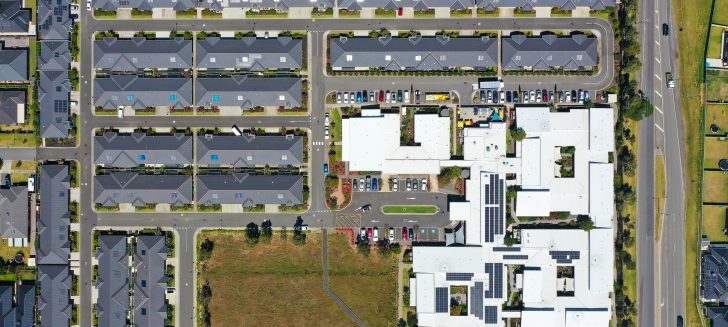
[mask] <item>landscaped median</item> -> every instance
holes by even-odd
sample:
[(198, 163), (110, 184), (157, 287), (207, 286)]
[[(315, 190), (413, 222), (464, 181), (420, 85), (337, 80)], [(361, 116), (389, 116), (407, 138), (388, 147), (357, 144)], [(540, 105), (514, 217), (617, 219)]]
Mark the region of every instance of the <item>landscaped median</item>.
[(433, 215), (439, 212), (439, 208), (437, 206), (429, 205), (386, 205), (380, 208), (382, 213), (386, 214), (395, 215), (415, 215), (413, 214), (422, 215)]

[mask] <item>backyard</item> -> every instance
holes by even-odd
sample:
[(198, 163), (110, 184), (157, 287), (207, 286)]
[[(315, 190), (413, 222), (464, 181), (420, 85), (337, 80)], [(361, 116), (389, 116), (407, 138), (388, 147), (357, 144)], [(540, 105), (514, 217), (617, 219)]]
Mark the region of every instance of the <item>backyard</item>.
[(704, 174), (704, 189), (703, 187), (704, 197), (703, 199), (705, 203), (728, 203), (728, 175), (718, 171), (706, 171)]
[[(209, 282), (211, 293), (208, 307), (212, 326), (355, 326), (346, 314), (323, 290), (322, 261), (322, 241), (321, 234), (309, 232), (304, 245), (294, 245), (292, 233), (274, 233), (269, 244), (263, 241), (252, 247), (247, 244), (244, 231), (206, 231), (198, 234), (198, 246), (206, 237), (214, 243), (209, 259), (200, 259), (198, 285), (201, 289), (205, 282)], [(371, 326), (391, 326), (396, 319), (396, 286), (387, 287), (387, 283), (396, 283), (396, 261), (376, 260), (374, 253), (369, 259), (358, 256), (351, 247), (347, 235), (330, 235), (329, 243), (330, 277), (332, 289), (363, 319)], [(375, 290), (385, 296), (391, 296), (392, 300), (373, 301), (370, 296)]]
[[(706, 134), (721, 135), (725, 135), (728, 130), (728, 105), (717, 104), (707, 105), (706, 116), (705, 118), (706, 122)], [(716, 125), (718, 131), (714, 133), (710, 130), (712, 125)]]
[(718, 205), (703, 205), (703, 219), (702, 234), (708, 237), (711, 242), (728, 242), (728, 238), (723, 231), (725, 227), (726, 217), (726, 206)]
[(706, 97), (707, 101), (722, 102), (728, 102), (728, 72), (715, 70), (707, 70), (706, 80), (707, 86), (707, 92)]
[(719, 169), (718, 164), (719, 160), (724, 159), (728, 159), (728, 140), (722, 140), (718, 137), (705, 137), (705, 150), (704, 152), (705, 156), (704, 165), (706, 169)]
[(720, 58), (720, 55), (722, 36), (724, 29), (721, 27), (715, 26), (711, 26), (708, 47), (707, 58)]
[(714, 10), (715, 10), (713, 18), (713, 23), (724, 25), (728, 25), (728, 0), (715, 0)]

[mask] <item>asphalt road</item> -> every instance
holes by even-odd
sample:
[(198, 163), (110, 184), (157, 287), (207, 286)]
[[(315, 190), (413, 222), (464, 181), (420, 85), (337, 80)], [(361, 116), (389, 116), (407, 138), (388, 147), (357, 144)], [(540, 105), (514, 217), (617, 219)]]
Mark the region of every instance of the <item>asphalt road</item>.
[[(675, 33), (679, 33), (679, 27), (675, 25), (670, 1), (647, 0), (641, 3), (643, 21), (640, 27), (642, 36), (642, 56), (641, 89), (652, 101), (655, 107), (654, 115), (640, 124), (640, 153), (638, 195), (638, 304), (640, 311), (639, 326), (676, 326), (678, 315), (685, 315), (685, 263), (684, 249), (685, 245), (684, 184), (684, 134), (680, 102), (676, 97), (680, 86), (673, 89), (667, 88), (665, 74), (670, 71), (675, 77), (676, 85), (678, 72), (676, 67), (677, 47)], [(654, 153), (664, 155), (667, 185), (665, 204), (662, 214), (661, 230), (655, 232), (654, 219), (656, 211), (662, 208), (655, 208), (655, 195), (654, 174), (655, 170)], [(668, 36), (662, 36), (662, 23), (667, 23), (671, 30)], [(655, 244), (655, 233), (661, 236)]]
[[(40, 148), (37, 156), (42, 159), (64, 158), (78, 160), (81, 168), (80, 245), (81, 289), (80, 326), (91, 326), (92, 229), (97, 226), (112, 227), (152, 227), (163, 226), (173, 228), (178, 236), (178, 265), (176, 273), (178, 280), (177, 326), (190, 327), (195, 325), (195, 232), (204, 227), (243, 228), (250, 220), (258, 223), (269, 218), (275, 226), (292, 226), (298, 214), (145, 213), (124, 214), (96, 213), (93, 209), (91, 183), (93, 176), (92, 147), (91, 136), (94, 129), (104, 127), (200, 127), (237, 125), (243, 127), (271, 127), (310, 128), (313, 132), (309, 135), (311, 151), (310, 161), (311, 205), (309, 210), (300, 216), (311, 226), (334, 226), (333, 214), (326, 208), (321, 168), (327, 155), (326, 143), (323, 136), (323, 121), (326, 91), (346, 87), (362, 89), (361, 84), (372, 85), (384, 83), (384, 79), (372, 78), (344, 78), (324, 76), (324, 32), (328, 30), (366, 30), (384, 28), (391, 30), (492, 30), (501, 29), (560, 30), (564, 29), (591, 30), (610, 42), (601, 42), (600, 72), (594, 76), (577, 76), (549, 77), (549, 85), (556, 84), (565, 89), (601, 89), (607, 87), (613, 79), (613, 34), (608, 22), (592, 18), (514, 19), (462, 19), (330, 20), (286, 19), (284, 29), (309, 31), (309, 75), (311, 116), (255, 117), (176, 116), (172, 117), (126, 117), (122, 120), (114, 116), (95, 116), (91, 105), (92, 63), (92, 34), (97, 31), (113, 30), (118, 31), (133, 30), (156, 31), (181, 30), (200, 31), (282, 30), (281, 20), (133, 20), (94, 20), (88, 11), (82, 10), (80, 22), (81, 54), (80, 70), (81, 96), (79, 147), (62, 149)], [(414, 83), (462, 92), (470, 89), (476, 78), (467, 79), (427, 78)], [(530, 77), (506, 77), (505, 82), (508, 87), (538, 88), (541, 83)], [(387, 78), (387, 83), (412, 83), (397, 79)], [(22, 156), (31, 153), (20, 150), (15, 155)]]

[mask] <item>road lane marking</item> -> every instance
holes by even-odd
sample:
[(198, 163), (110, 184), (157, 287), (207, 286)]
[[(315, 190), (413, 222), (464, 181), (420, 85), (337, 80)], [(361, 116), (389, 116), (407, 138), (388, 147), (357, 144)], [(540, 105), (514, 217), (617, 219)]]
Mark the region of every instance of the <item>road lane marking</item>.
[(655, 57), (655, 61), (658, 63), (661, 63), (660, 59), (657, 57)]
[(660, 114), (664, 114), (663, 112), (659, 107), (655, 106), (654, 107)]
[(656, 90), (655, 89), (654, 93), (661, 98), (662, 98), (662, 94)]
[(653, 75), (655, 76), (655, 78), (661, 81), (662, 81), (660, 76), (657, 74)]
[(655, 123), (655, 127), (657, 127), (660, 131), (664, 133), (663, 127), (662, 129), (657, 123)]

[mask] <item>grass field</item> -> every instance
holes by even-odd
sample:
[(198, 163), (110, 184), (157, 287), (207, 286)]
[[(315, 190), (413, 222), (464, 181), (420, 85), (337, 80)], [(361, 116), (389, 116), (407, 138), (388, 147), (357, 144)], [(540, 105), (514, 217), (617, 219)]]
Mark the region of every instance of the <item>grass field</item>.
[(664, 212), (664, 206), (666, 198), (666, 178), (664, 158), (662, 155), (656, 155), (655, 162), (655, 191), (656, 199), (655, 203), (656, 207), (655, 228), (655, 239), (658, 240), (660, 239), (660, 234), (662, 222), (662, 215)]
[(331, 110), (330, 115), (330, 119), (331, 131), (330, 129), (331, 137), (331, 142), (341, 142), (342, 137), (341, 132), (342, 134), (342, 121), (340, 109), (336, 108)]
[(721, 46), (722, 36), (724, 29), (721, 27), (715, 26), (711, 26), (710, 30), (710, 34), (708, 46), (707, 58), (713, 58), (715, 59), (720, 58), (721, 50)]
[(388, 205), (382, 207), (381, 210), (384, 214), (419, 214), (430, 215), (435, 214), (440, 210), (435, 206), (426, 205), (420, 206), (398, 205)]
[(728, 174), (723, 174), (722, 172), (712, 171), (706, 171), (704, 177), (703, 193), (704, 191), (703, 201), (707, 203), (728, 203)]
[(344, 234), (330, 234), (329, 239), (329, 276), (331, 289), (355, 312), (371, 327), (382, 327), (395, 326), (397, 319), (397, 298), (398, 294), (397, 285), (397, 256), (382, 257), (373, 250), (368, 258), (358, 254), (348, 243), (348, 237)]
[[(209, 307), (211, 314), (212, 326), (353, 326), (354, 322), (323, 292), (322, 259), (322, 240), (320, 234), (308, 234), (305, 246), (293, 245), (290, 233), (286, 242), (279, 234), (274, 235), (270, 244), (260, 243), (252, 248), (246, 244), (243, 232), (229, 231), (204, 231), (198, 237), (198, 245), (206, 236), (215, 243), (211, 258), (205, 262), (206, 269), (199, 269), (198, 286), (206, 280), (211, 284), (212, 296)], [(347, 238), (337, 235), (331, 235), (329, 242), (331, 285), (343, 300), (355, 310), (360, 317), (374, 326), (391, 323), (396, 315), (396, 301), (393, 308), (386, 307), (389, 301), (372, 301), (371, 294), (376, 290), (384, 295), (388, 288), (386, 283), (396, 283), (396, 277), (390, 277), (391, 262), (385, 260), (377, 261), (374, 254), (368, 259), (358, 257), (347, 243)], [(391, 315), (383, 314), (391, 311)]]
[[(637, 274), (636, 269), (631, 270), (624, 267), (623, 272), (623, 282), (625, 295), (632, 301), (637, 301)], [(637, 161), (639, 154), (638, 148), (639, 140), (639, 124), (630, 120), (625, 120), (625, 128), (629, 128), (635, 136), (635, 142), (631, 144), (627, 142), (627, 146), (629, 147), (631, 152), (635, 154)], [(623, 209), (623, 216), (637, 217), (636, 210), (636, 203), (626, 204)], [(637, 175), (632, 176), (624, 176), (624, 182), (632, 186), (636, 192), (638, 192), (637, 181)], [(639, 241), (639, 239), (630, 247), (625, 247), (626, 252), (636, 261), (638, 260), (636, 248)], [(634, 323), (637, 324), (639, 317), (639, 310), (635, 316)], [(633, 236), (636, 231), (636, 228), (632, 228)], [(632, 218), (633, 225), (637, 219)]]
[(706, 97), (707, 101), (728, 102), (728, 72), (716, 70), (707, 70), (706, 83), (707, 83), (706, 90)]
[(37, 162), (32, 160), (27, 160), (23, 161), (13, 161), (11, 168), (12, 171), (22, 170), (29, 171), (35, 171), (37, 166)]
[(0, 146), (15, 147), (35, 147), (37, 142), (35, 136), (30, 133), (0, 133)]
[(718, 164), (719, 160), (724, 159), (728, 159), (728, 140), (721, 140), (717, 137), (705, 137), (705, 159), (704, 164), (706, 169), (714, 169), (718, 168)]
[[(725, 25), (728, 25), (728, 0), (715, 0), (715, 10), (713, 23)], [(703, 8), (705, 9), (709, 8), (710, 1), (705, 1), (708, 6)]]
[[(685, 326), (702, 326), (697, 301), (697, 270), (699, 263), (697, 249), (699, 238), (700, 191), (702, 168), (701, 164), (702, 160), (703, 108), (704, 95), (702, 88), (705, 46), (710, 16), (711, 0), (672, 0), (676, 23), (682, 28), (677, 33), (679, 54), (678, 58), (680, 93), (680, 98), (685, 128), (685, 146), (686, 152), (684, 156), (687, 160), (685, 194), (686, 204), (685, 211), (686, 215), (685, 219), (686, 287), (686, 307)], [(720, 17), (720, 21), (728, 21), (728, 1), (721, 0), (716, 5), (715, 17)]]
[(703, 207), (702, 234), (707, 236), (711, 242), (728, 242), (728, 237), (722, 232), (725, 227), (726, 217), (726, 206), (712, 205), (704, 205)]
[[(728, 131), (728, 105), (717, 104), (707, 105), (706, 114), (706, 122), (705, 126), (706, 130), (705, 134), (720, 135), (725, 135)], [(718, 126), (720, 130), (716, 133), (712, 133), (710, 130), (710, 126), (714, 124)]]

